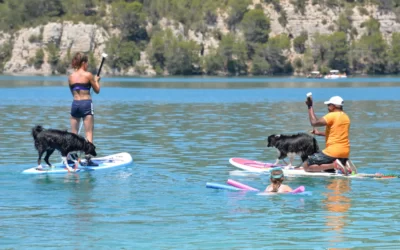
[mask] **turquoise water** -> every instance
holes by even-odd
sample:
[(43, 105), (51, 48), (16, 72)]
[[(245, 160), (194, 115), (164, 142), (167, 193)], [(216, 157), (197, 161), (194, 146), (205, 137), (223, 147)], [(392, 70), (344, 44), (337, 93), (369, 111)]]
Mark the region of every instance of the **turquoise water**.
[[(305, 132), (310, 129), (304, 99), (307, 92), (313, 92), (317, 117), (326, 113), (326, 107), (322, 102), (333, 95), (341, 95), (345, 100), (345, 108), (352, 120), (351, 135), (352, 159), (362, 173), (398, 173), (400, 114), (400, 79), (394, 78), (347, 79), (339, 82), (284, 78), (259, 79), (255, 78), (204, 79), (146, 80), (122, 78), (103, 79), (101, 94), (94, 96), (95, 116), (95, 142), (100, 156), (127, 151), (133, 156), (134, 165), (111, 171), (55, 176), (25, 176), (20, 171), (35, 166), (37, 156), (29, 130), (38, 123), (51, 128), (69, 129), (69, 112), (71, 96), (63, 77), (4, 77), (0, 78), (0, 187), (0, 243), (1, 249), (41, 249), (45, 248), (80, 249), (281, 249), (373, 248), (394, 249), (399, 248), (399, 232), (400, 214), (398, 210), (400, 181), (396, 179), (379, 180), (312, 177), (290, 178), (285, 182), (294, 188), (304, 184), (309, 195), (284, 195), (262, 196), (251, 193), (206, 189), (206, 182), (225, 183), (228, 178), (262, 189), (269, 184), (268, 176), (255, 174), (235, 175), (237, 169), (229, 164), (229, 157), (242, 157), (273, 162), (277, 152), (266, 147), (266, 137), (271, 134)], [(50, 161), (59, 162), (59, 155), (55, 153)], [(319, 144), (323, 146), (323, 139), (318, 137)]]

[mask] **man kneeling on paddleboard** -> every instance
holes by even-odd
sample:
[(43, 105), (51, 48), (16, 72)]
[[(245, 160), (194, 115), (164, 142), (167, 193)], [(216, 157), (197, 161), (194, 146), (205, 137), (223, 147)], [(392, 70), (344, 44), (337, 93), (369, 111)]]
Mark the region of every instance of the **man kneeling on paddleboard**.
[[(323, 117), (318, 119), (315, 114), (313, 108), (313, 103), (311, 93), (307, 94), (306, 106), (307, 104), (310, 123), (313, 127), (312, 133), (321, 136), (325, 136), (326, 148), (322, 152), (318, 152), (308, 157), (308, 160), (304, 162), (303, 167), (306, 172), (310, 172), (333, 171), (337, 170), (341, 172), (345, 175), (351, 174), (352, 171), (349, 165), (348, 159), (350, 152), (349, 132), (350, 126), (350, 120), (347, 114), (343, 110), (343, 99), (339, 96), (333, 96), (327, 101), (323, 103), (327, 105), (329, 112)], [(321, 127), (326, 126), (325, 132), (318, 131), (315, 127)]]

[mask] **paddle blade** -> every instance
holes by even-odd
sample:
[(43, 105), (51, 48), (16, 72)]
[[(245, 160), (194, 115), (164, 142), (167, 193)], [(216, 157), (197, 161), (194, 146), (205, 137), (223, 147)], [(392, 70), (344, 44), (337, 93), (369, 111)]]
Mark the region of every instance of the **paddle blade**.
[(97, 76), (100, 76), (100, 73), (101, 71), (105, 60), (108, 55), (105, 53), (103, 53), (102, 56), (102, 60), (100, 66), (98, 70)]

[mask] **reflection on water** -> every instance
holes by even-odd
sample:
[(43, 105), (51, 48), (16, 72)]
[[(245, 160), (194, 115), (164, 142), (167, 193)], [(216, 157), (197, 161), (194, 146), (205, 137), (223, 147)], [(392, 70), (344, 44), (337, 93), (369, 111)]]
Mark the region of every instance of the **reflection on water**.
[(351, 190), (350, 185), (350, 179), (331, 179), (326, 187), (327, 191), (322, 193), (326, 198), (322, 201), (326, 208), (328, 212), (326, 216), (327, 231), (335, 231), (335, 236), (330, 241), (334, 243), (341, 242), (345, 242), (346, 236), (343, 231), (346, 225), (347, 221), (347, 213), (351, 206), (351, 200), (348, 196)]
[[(190, 88), (182, 88), (188, 83), (105, 82), (101, 94), (94, 97), (95, 113), (95, 142), (100, 156), (120, 152), (129, 152), (135, 161), (132, 166), (108, 172), (96, 172), (55, 176), (28, 176), (20, 174), (22, 170), (36, 165), (37, 155), (30, 132), (33, 125), (40, 124), (47, 128), (69, 129), (69, 111), (72, 98), (65, 82), (57, 81), (45, 87), (35, 82), (25, 83), (16, 88), (0, 82), (0, 114), (0, 185), (4, 190), (0, 195), (0, 219), (2, 223), (0, 242), (2, 247), (23, 249), (62, 246), (71, 249), (101, 248), (136, 249), (174, 249), (177, 245), (184, 249), (260, 249), (280, 247), (285, 249), (338, 248), (352, 247), (369, 248), (380, 247), (389, 248), (398, 246), (399, 197), (395, 191), (400, 189), (400, 183), (397, 179), (383, 180), (360, 179), (289, 178), (286, 183), (292, 187), (305, 186), (310, 195), (284, 195), (262, 196), (249, 192), (234, 192), (205, 189), (205, 182), (226, 183), (230, 172), (237, 169), (228, 163), (229, 157), (242, 157), (264, 161), (274, 161), (277, 152), (266, 147), (266, 139), (269, 134), (306, 132), (310, 130), (307, 112), (304, 104), (305, 92), (314, 92), (316, 115), (321, 116), (327, 112), (323, 101), (338, 93), (345, 98), (345, 108), (352, 121), (350, 133), (352, 159), (362, 173), (399, 173), (398, 164), (400, 141), (400, 94), (395, 82), (387, 82), (388, 87), (380, 88), (378, 82), (287, 82), (279, 81), (228, 82), (226, 88), (218, 82), (191, 83)], [(236, 180), (261, 189), (270, 182), (264, 174), (235, 176)], [(61, 161), (56, 152), (50, 162)], [(44, 235), (52, 235), (44, 241), (37, 241)], [(324, 138), (318, 137), (320, 146), (324, 144)]]

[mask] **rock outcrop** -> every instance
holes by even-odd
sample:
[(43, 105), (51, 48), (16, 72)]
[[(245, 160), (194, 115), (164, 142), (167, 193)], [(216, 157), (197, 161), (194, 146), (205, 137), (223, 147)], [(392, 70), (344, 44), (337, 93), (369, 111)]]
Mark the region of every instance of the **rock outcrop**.
[[(59, 56), (62, 61), (66, 57), (69, 52), (72, 56), (76, 52), (92, 52), (97, 59), (101, 59), (101, 55), (105, 48), (105, 44), (109, 37), (107, 32), (103, 28), (96, 25), (79, 23), (74, 25), (72, 22), (65, 22), (61, 23), (48, 23), (47, 25), (22, 29), (14, 34), (14, 38), (12, 54), (11, 60), (4, 65), (4, 73), (9, 74), (39, 74), (48, 75), (54, 73), (47, 59), (49, 53), (47, 49), (49, 44), (54, 43), (59, 50)], [(44, 51), (44, 62), (40, 68), (35, 68), (31, 62), (39, 49)]]
[[(24, 28), (12, 35), (4, 33), (0, 35), (0, 46), (6, 41), (12, 40), (13, 46), (11, 59), (4, 66), (4, 74), (35, 74), (48, 75), (55, 72), (49, 63), (49, 56), (48, 45), (53, 44), (57, 46), (60, 60), (66, 58), (68, 54), (73, 55), (76, 51), (87, 52), (92, 52), (95, 57), (100, 60), (101, 55), (104, 51), (106, 43), (112, 34), (116, 34), (119, 30), (112, 30), (108, 31), (99, 25), (67, 22), (52, 23), (32, 28)], [(303, 15), (289, 0), (279, 1), (281, 9), (278, 13), (275, 7), (260, 0), (254, 0), (249, 9), (255, 8), (256, 5), (261, 5), (265, 14), (271, 19), (271, 28), (270, 37), (283, 33), (296, 37), (300, 35), (302, 31), (307, 31), (310, 42), (315, 33), (328, 34), (337, 29), (337, 21), (340, 14), (344, 12), (344, 8), (339, 7), (333, 8), (312, 4), (312, 1), (308, 1)], [(194, 41), (203, 47), (203, 55), (207, 55), (214, 48), (218, 47), (219, 41), (215, 36), (216, 31), (223, 35), (230, 32), (226, 23), (227, 13), (218, 10), (216, 23), (207, 27), (208, 31), (201, 33), (189, 29), (185, 33), (185, 27), (181, 23), (165, 18), (160, 19), (159, 26), (163, 29), (171, 29), (176, 36), (180, 35), (187, 39)], [(360, 38), (366, 31), (362, 24), (373, 16), (380, 24), (380, 30), (387, 41), (391, 42), (391, 33), (400, 31), (400, 24), (397, 20), (395, 13), (389, 12), (380, 12), (375, 5), (363, 6), (368, 13), (360, 13), (359, 7), (354, 7), (350, 17), (352, 28), (356, 30), (356, 39)], [(140, 55), (140, 60), (136, 63), (136, 67), (122, 72), (117, 72), (104, 68), (104, 74), (111, 73), (134, 75), (146, 75), (153, 76), (155, 72), (148, 59), (146, 52), (142, 51)], [(44, 60), (40, 67), (35, 67), (32, 62), (39, 50), (44, 50)], [(278, 20), (282, 15), (282, 11), (286, 12), (286, 23), (284, 27)], [(287, 56), (291, 58), (299, 56), (292, 48)], [(150, 32), (153, 26), (149, 23), (146, 28)]]

